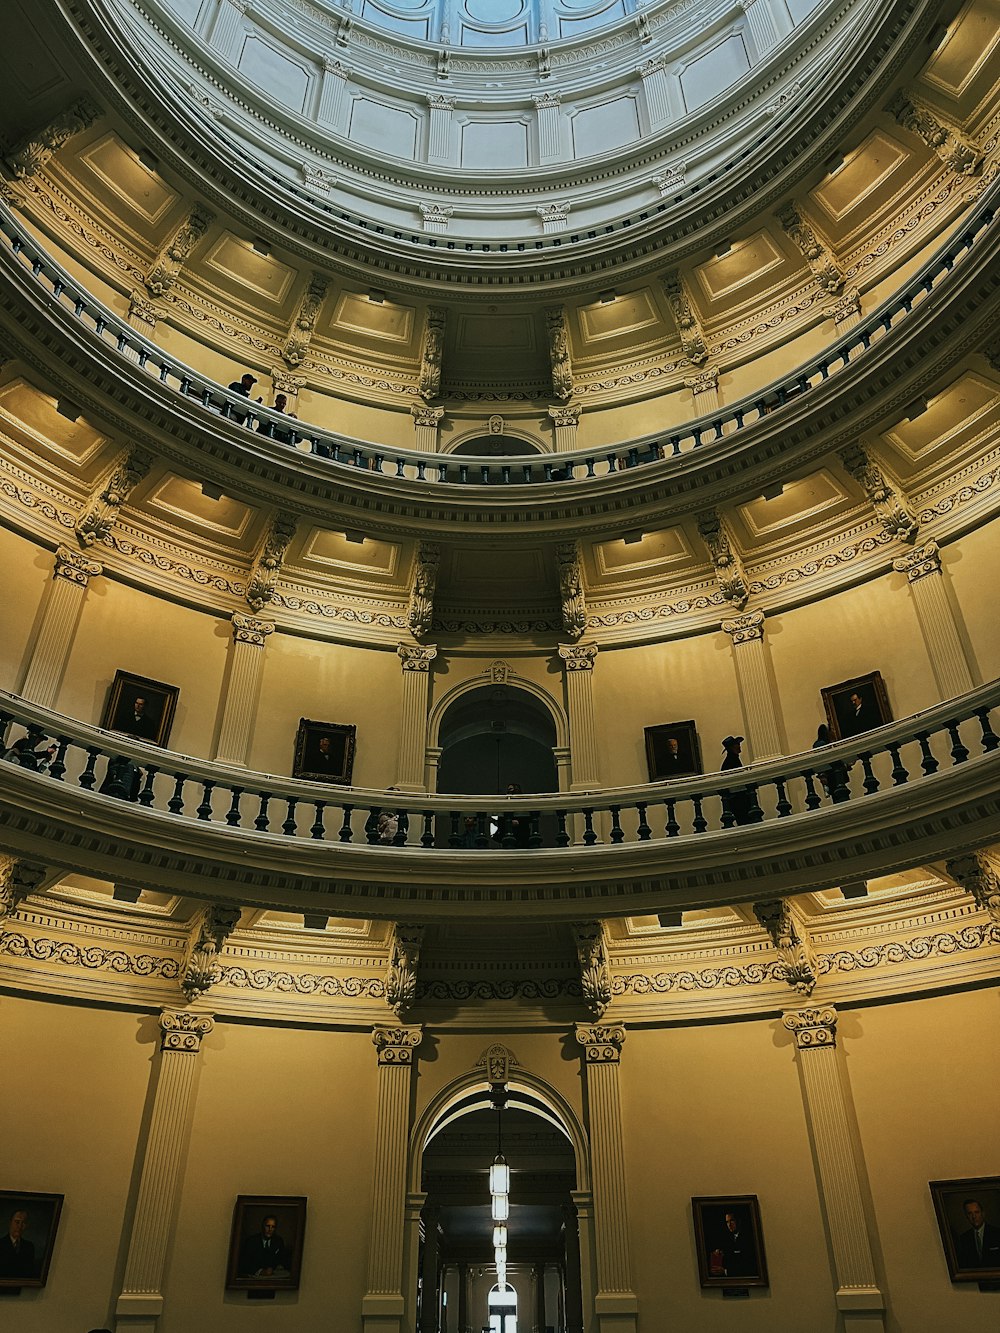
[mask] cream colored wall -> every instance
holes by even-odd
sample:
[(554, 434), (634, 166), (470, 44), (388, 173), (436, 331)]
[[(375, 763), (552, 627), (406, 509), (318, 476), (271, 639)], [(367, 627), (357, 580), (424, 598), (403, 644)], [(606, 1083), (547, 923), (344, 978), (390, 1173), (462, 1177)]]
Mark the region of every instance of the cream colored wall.
[(225, 1292), (224, 1285), (233, 1208), (238, 1194), (305, 1195), (308, 1201), (300, 1292), (279, 1294), (265, 1305), (268, 1330), (356, 1329), (365, 1286), (376, 1109), (376, 1055), (369, 1032), (337, 1033), (220, 1023), (202, 1045), (202, 1066), (176, 1230), (164, 1292), (166, 1306), (159, 1333), (190, 1333), (194, 1330), (241, 1330), (262, 1308), (259, 1302), (249, 1303), (245, 1292)]
[(942, 549), (942, 561), (946, 583), (959, 608), (963, 627), (981, 680), (991, 680), (1000, 676), (1000, 617), (997, 613), (997, 589), (1000, 585), (1000, 523), (993, 523), (965, 535), (961, 540)]
[[(736, 1024), (628, 1032), (621, 1065), (622, 1108), (634, 1278), (643, 1324), (709, 1333), (738, 1327), (752, 1333), (836, 1333), (837, 1320), (822, 1220), (792, 1043), (774, 1019)], [(770, 1284), (735, 1306), (717, 1292), (700, 1289), (690, 1199), (697, 1195), (757, 1194), (760, 1206)]]
[(0, 635), (0, 687), (16, 691), (21, 682), (29, 643), (36, 628), (41, 601), (52, 576), (54, 557), (31, 542), (0, 526), (0, 564), (5, 572), (5, 603), (3, 617), (3, 631)]
[(147, 1015), (81, 1006), (71, 1007), (7, 995), (0, 999), (0, 1055), (6, 1074), (7, 1091), (0, 1101), (0, 1140), (4, 1145), (0, 1188), (66, 1195), (46, 1287), (4, 1299), (0, 1323), (16, 1333), (77, 1333), (106, 1324), (114, 1301), (114, 1276), (119, 1259), (135, 1149), (148, 1087), (155, 1021)]

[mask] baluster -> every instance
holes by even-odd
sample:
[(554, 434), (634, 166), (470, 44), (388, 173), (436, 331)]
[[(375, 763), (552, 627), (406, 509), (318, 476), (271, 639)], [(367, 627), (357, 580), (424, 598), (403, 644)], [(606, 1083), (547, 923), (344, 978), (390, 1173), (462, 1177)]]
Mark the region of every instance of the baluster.
[(478, 812), (476, 816), (476, 833), (474, 842), (477, 848), (485, 848), (489, 846), (488, 827), (488, 815), (484, 812)]
[(528, 846), (532, 848), (539, 848), (542, 844), (542, 839), (540, 825), (540, 812), (536, 810), (530, 812), (529, 819), (529, 831)]
[(708, 827), (708, 822), (703, 813), (702, 806), (702, 796), (696, 794), (693, 798), (694, 815), (692, 825), (694, 833), (699, 834), (705, 833)]
[(624, 841), (625, 835), (620, 823), (620, 806), (611, 806), (612, 824), (610, 834), (610, 840), (612, 844), (619, 844)]
[(244, 789), (235, 786), (232, 790), (232, 799), (230, 807), (225, 817), (225, 821), (229, 827), (241, 827), (241, 821), (240, 799)]
[(137, 798), (139, 804), (146, 808), (152, 806), (154, 799), (153, 782), (158, 770), (155, 766), (151, 765), (147, 767), (144, 785)]
[(928, 732), (920, 732), (916, 737), (920, 744), (922, 757), (921, 762), (921, 767), (925, 775), (933, 774), (939, 767), (939, 763), (933, 755), (930, 748)]
[(944, 724), (949, 733), (952, 743), (951, 756), (955, 765), (966, 762), (969, 756), (969, 751), (962, 742), (959, 732), (959, 720), (951, 720)]
[(396, 460), (396, 468), (395, 475), (397, 478), (401, 478), (405, 477), (404, 459), (399, 455)]
[(452, 848), (458, 848), (464, 846), (464, 841), (459, 826), (461, 817), (459, 811), (450, 811), (450, 831), (448, 839), (448, 845)]
[(849, 771), (846, 763), (836, 762), (829, 770), (827, 779), (829, 786), (829, 793), (833, 803), (842, 803), (851, 800), (851, 792), (848, 783)]
[(736, 825), (736, 818), (730, 802), (730, 793), (729, 789), (723, 789), (719, 794), (722, 804), (720, 823), (721, 829), (730, 829)]
[(369, 845), (373, 845), (378, 843), (378, 820), (381, 813), (381, 807), (370, 807), (368, 817), (365, 823), (365, 830), (366, 840)]
[(183, 792), (187, 779), (187, 775), (178, 772), (175, 776), (175, 788), (173, 794), (167, 804), (168, 811), (179, 816), (183, 811), (184, 806), (183, 797)]
[(638, 802), (636, 807), (639, 818), (639, 822), (637, 826), (637, 837), (639, 841), (645, 841), (650, 840), (652, 831), (646, 819), (647, 803), (643, 802)]
[(583, 837), (583, 843), (587, 846), (593, 846), (597, 841), (597, 836), (593, 827), (593, 808), (583, 810), (585, 821), (585, 829)]
[(201, 821), (207, 821), (211, 819), (212, 813), (211, 796), (216, 784), (214, 781), (204, 781), (202, 800), (196, 810), (197, 818)]
[(295, 815), (297, 803), (297, 798), (286, 798), (287, 811), (285, 820), (282, 824), (282, 833), (286, 836), (297, 836), (297, 831), (296, 820)]
[(120, 755), (109, 755), (106, 774), (106, 789), (104, 793), (118, 799), (125, 799), (129, 794), (122, 780), (123, 771), (127, 766), (127, 761)]
[(88, 747), (87, 754), (87, 763), (84, 770), (81, 774), (78, 781), (78, 785), (85, 790), (92, 790), (95, 784), (96, 778), (95, 769), (96, 761), (100, 753), (99, 749), (95, 747)]
[(66, 770), (65, 759), (65, 753), (70, 743), (69, 738), (61, 737), (57, 738), (57, 752), (48, 769), (48, 774), (54, 781), (62, 781)]
[(900, 757), (899, 748), (899, 743), (890, 743), (887, 747), (893, 760), (893, 767), (891, 775), (893, 780), (894, 785), (904, 785), (908, 780), (909, 775), (907, 770), (903, 765)]
[(865, 776), (863, 784), (863, 787), (866, 794), (872, 794), (878, 791), (880, 787), (878, 780), (874, 774), (871, 762), (872, 758), (872, 752), (865, 752), (858, 755), (862, 764)]
[(310, 837), (314, 840), (323, 840), (325, 836), (324, 818), (325, 802), (321, 800), (314, 803), (315, 818), (310, 830)]
[(268, 808), (271, 797), (270, 792), (262, 792), (258, 794), (259, 802), (259, 806), (258, 813), (254, 821), (254, 826), (257, 831), (266, 832), (269, 828), (269, 823)]
[(745, 789), (749, 798), (746, 814), (747, 823), (758, 823), (764, 820), (764, 811), (759, 803), (758, 794), (758, 784), (748, 783)]
[(818, 808), (821, 804), (821, 797), (818, 793), (813, 782), (814, 774), (812, 770), (806, 770), (802, 775), (806, 784), (806, 790), (805, 807), (808, 811), (812, 811)]
[(676, 801), (672, 798), (667, 798), (665, 802), (667, 814), (667, 819), (665, 827), (665, 833), (668, 838), (676, 838), (680, 833), (680, 826), (676, 818)]
[(560, 809), (556, 811), (557, 823), (556, 847), (565, 847), (569, 845), (570, 839), (567, 829), (567, 811)]
[(420, 838), (421, 845), (425, 848), (431, 848), (434, 846), (433, 815), (433, 811), (425, 811), (423, 814), (423, 829)]
[(596, 476), (595, 460), (593, 456), (589, 456), (585, 459), (586, 469), (586, 477), (589, 478)]
[(501, 816), (501, 836), (500, 843), (503, 848), (508, 849), (512, 849), (517, 845), (513, 832), (513, 814), (506, 810)]
[(409, 819), (407, 811), (400, 811), (398, 817), (397, 830), (393, 837), (392, 842), (392, 846), (402, 846), (406, 845), (409, 826)]
[(500, 470), (501, 474), (501, 484), (510, 484), (511, 480), (511, 465), (502, 465)]
[(777, 791), (777, 798), (776, 811), (779, 818), (787, 817), (791, 814), (793, 809), (792, 804), (786, 794), (785, 779), (776, 779), (775, 784)]
[(348, 843), (352, 841), (353, 833), (351, 818), (354, 808), (350, 803), (343, 806), (343, 821), (338, 833), (339, 842)]
[(993, 732), (989, 719), (989, 708), (976, 709), (974, 715), (979, 719), (982, 731), (982, 747), (984, 752), (990, 752), (1000, 746), (1000, 737)]

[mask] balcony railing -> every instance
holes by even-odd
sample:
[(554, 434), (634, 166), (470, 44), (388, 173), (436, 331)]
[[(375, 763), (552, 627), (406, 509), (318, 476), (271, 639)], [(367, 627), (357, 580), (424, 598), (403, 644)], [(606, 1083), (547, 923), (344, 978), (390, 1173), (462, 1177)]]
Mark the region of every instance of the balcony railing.
[(189, 402), (194, 401), (218, 417), (235, 422), (286, 447), (290, 464), (303, 452), (342, 467), (418, 482), (427, 481), (465, 486), (526, 486), (584, 480), (680, 457), (735, 435), (805, 394), (856, 361), (910, 314), (992, 230), (995, 214), (993, 197), (999, 185), (985, 194), (965, 222), (901, 288), (854, 328), (813, 360), (755, 394), (674, 430), (601, 449), (513, 459), (430, 454), (378, 446), (298, 421), (234, 393), (172, 357), (94, 298), (36, 242), (5, 205), (0, 204), (0, 238), (47, 294), (71, 312), (90, 335), (98, 337)]
[[(978, 760), (1000, 748), (1000, 680), (959, 699), (825, 748), (722, 773), (592, 793), (498, 796), (410, 795), (306, 782), (254, 772), (182, 755), (77, 722), (0, 691), (0, 735), (6, 738), (7, 754), (25, 737), (23, 768), (36, 768), (36, 781), (69, 785), (86, 794), (83, 799), (121, 802), (164, 814), (172, 821), (250, 831), (260, 838), (332, 843), (331, 851), (352, 843), (461, 851), (494, 849), (529, 855), (537, 849), (573, 848), (575, 854), (598, 846), (696, 840), (707, 834), (808, 816), (826, 807), (869, 802), (881, 792), (934, 783), (938, 775)], [(11, 769), (0, 765), (0, 789)], [(393, 816), (388, 838), (382, 815)]]

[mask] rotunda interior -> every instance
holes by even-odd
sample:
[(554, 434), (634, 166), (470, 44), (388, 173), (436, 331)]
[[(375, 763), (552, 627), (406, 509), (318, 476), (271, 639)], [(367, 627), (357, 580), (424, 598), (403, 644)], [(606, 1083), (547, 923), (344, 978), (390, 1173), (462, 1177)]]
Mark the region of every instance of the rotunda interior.
[(992, 0), (52, 0), (8, 0), (0, 128), (0, 551), (8, 585), (0, 647), (0, 1049), (17, 1077), (3, 1110), (0, 1306), (23, 1333), (232, 1333), (263, 1322), (272, 1333), (729, 1333), (987, 1333), (1000, 1302), (1000, 1181), (995, 1160), (1000, 956), (1000, 517), (1000, 13)]

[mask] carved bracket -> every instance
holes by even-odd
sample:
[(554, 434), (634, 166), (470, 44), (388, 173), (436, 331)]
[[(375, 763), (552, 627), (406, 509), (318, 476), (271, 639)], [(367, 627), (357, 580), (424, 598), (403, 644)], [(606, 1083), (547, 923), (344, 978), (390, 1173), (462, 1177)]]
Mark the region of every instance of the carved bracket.
[(416, 997), (417, 981), (417, 967), (426, 927), (419, 925), (404, 925), (398, 922), (393, 930), (386, 980), (386, 1000), (398, 1018), (402, 1019), (411, 1008)]
[(218, 981), (220, 973), (219, 958), (226, 940), (239, 923), (241, 912), (238, 907), (215, 904), (209, 904), (195, 920), (180, 978), (180, 986), (189, 1001), (204, 993)]
[(800, 914), (787, 899), (754, 901), (753, 910), (757, 920), (767, 932), (784, 965), (786, 982), (807, 999), (817, 984), (817, 962), (806, 926)]
[(574, 925), (572, 929), (580, 967), (582, 992), (588, 1011), (594, 1020), (600, 1019), (610, 1004), (612, 997), (612, 983), (607, 953), (604, 925), (598, 921)]

